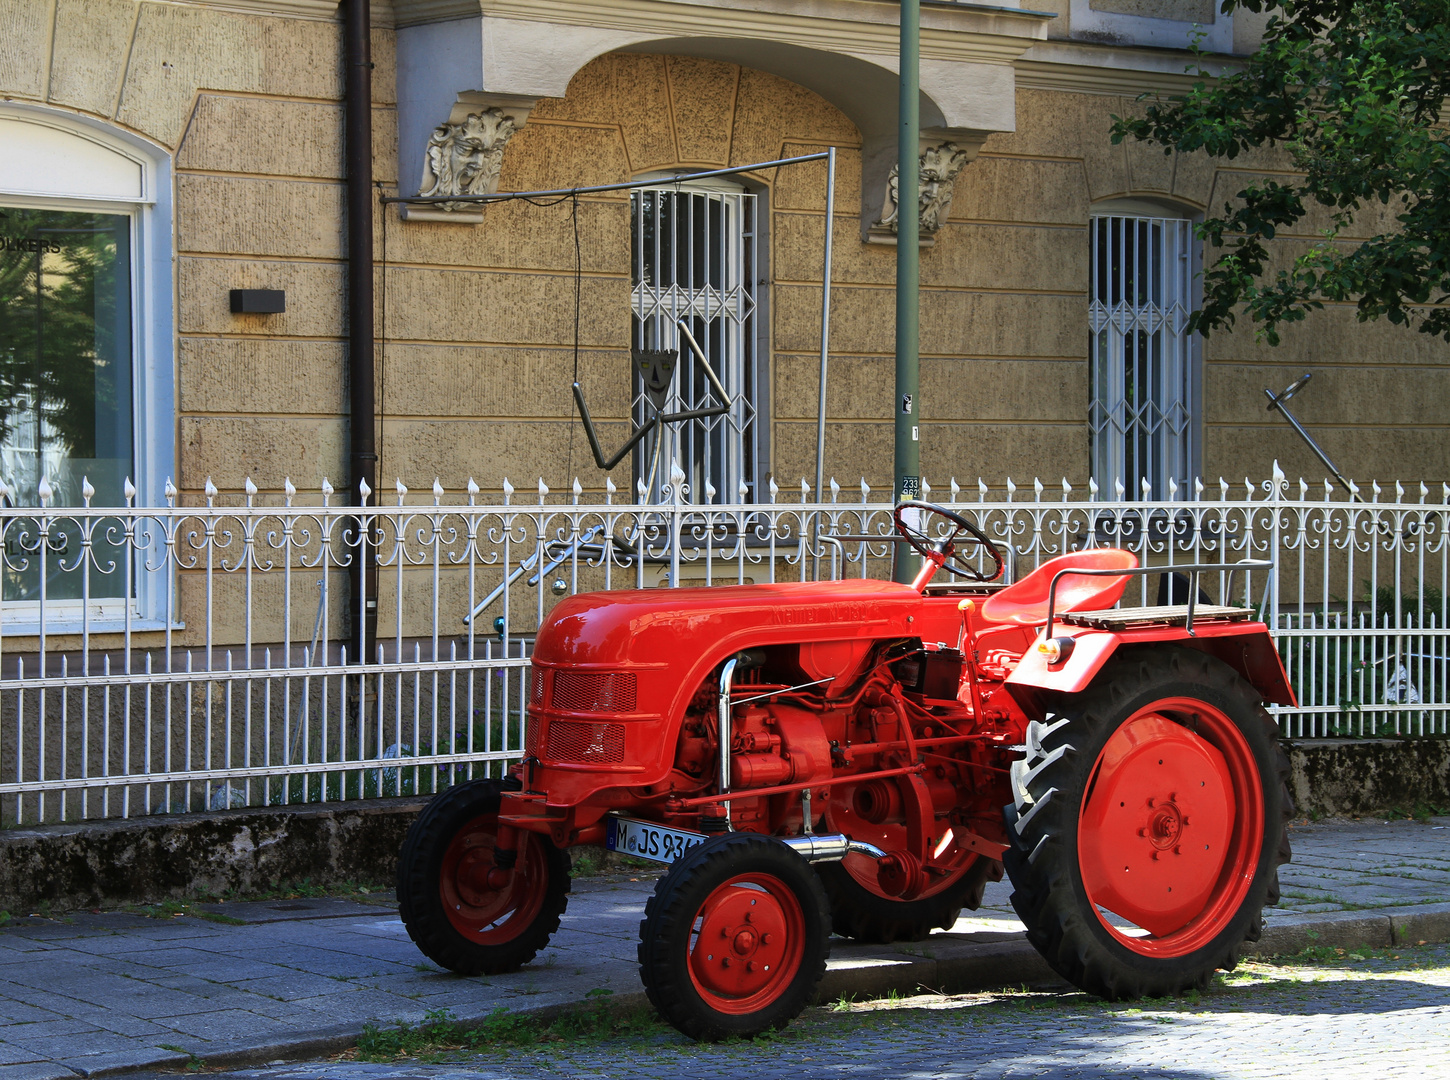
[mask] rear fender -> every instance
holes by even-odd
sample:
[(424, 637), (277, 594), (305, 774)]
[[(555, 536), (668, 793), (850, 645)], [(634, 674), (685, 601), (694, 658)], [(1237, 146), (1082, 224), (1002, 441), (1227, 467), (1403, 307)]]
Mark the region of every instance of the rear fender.
[(1007, 689), (1030, 716), (1040, 711), (1041, 693), (1077, 693), (1086, 689), (1119, 648), (1127, 645), (1166, 644), (1198, 650), (1223, 661), (1244, 677), (1267, 703), (1294, 707), (1297, 703), (1266, 625), (1259, 623), (1221, 623), (1198, 627), (1191, 637), (1183, 628), (1156, 628), (1120, 633), (1088, 629), (1059, 627), (1058, 639), (1071, 637), (1075, 643), (1065, 662), (1051, 666), (1033, 643), (1006, 681)]

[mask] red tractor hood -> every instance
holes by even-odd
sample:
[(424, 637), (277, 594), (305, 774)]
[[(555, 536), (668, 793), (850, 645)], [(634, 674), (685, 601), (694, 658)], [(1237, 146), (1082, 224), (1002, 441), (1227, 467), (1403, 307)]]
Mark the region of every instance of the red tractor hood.
[(954, 616), (955, 604), (932, 604), (908, 585), (871, 580), (787, 583), (699, 588), (612, 591), (576, 595), (557, 604), (540, 629), (532, 657), (545, 664), (589, 667), (678, 666), (681, 675), (702, 665), (708, 668), (736, 649), (771, 644), (899, 636), (930, 637), (934, 632), (923, 626), (923, 608), (943, 607)]

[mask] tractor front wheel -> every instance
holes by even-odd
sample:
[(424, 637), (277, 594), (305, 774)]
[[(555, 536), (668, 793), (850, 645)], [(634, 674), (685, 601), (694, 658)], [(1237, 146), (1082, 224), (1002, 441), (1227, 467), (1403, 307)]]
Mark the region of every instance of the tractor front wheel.
[(824, 973), (829, 947), (829, 916), (826, 897), (809, 863), (778, 841), (751, 833), (729, 833), (711, 839), (682, 855), (658, 883), (640, 927), (639, 965), (648, 998), (663, 1017), (684, 1034), (701, 1041), (753, 1036), (786, 1025), (809, 1004)]
[(1227, 665), (1198, 651), (1170, 647), (1134, 649), (1113, 660), (1093, 686), (1045, 722), (1029, 726), (1026, 758), (1012, 768), (1013, 803), (1006, 808), (1010, 846), (1004, 860), (1015, 889), (1012, 900), (1034, 946), (1057, 972), (1084, 990), (1109, 999), (1176, 994), (1206, 986), (1216, 969), (1233, 969), (1242, 943), (1260, 936), (1262, 906), (1278, 901), (1277, 867), (1290, 858), (1285, 823), (1293, 811), (1286, 785), (1287, 760), (1278, 745), (1276, 728), (1249, 685)]
[(401, 919), (414, 942), (424, 954), (444, 968), (466, 975), (491, 975), (514, 971), (534, 958), (558, 928), (570, 891), (569, 858), (547, 838), (528, 832), (521, 833), (515, 864), (502, 881), (491, 881), (502, 790), (499, 780), (482, 779), (451, 788), (430, 801), (409, 830), (399, 856), (397, 892)]

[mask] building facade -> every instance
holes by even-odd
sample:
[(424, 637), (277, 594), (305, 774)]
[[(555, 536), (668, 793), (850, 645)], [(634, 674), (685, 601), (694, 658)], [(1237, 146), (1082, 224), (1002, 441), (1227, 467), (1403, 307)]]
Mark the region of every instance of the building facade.
[[(578, 380), (609, 451), (650, 400), (637, 354), (681, 348), (682, 318), (725, 383), (730, 409), (647, 440), (610, 474), (619, 489), (657, 499), (674, 462), (698, 501), (754, 500), (815, 473), (823, 238), (833, 232), (833, 293), (824, 472), (848, 484), (891, 485), (897, 5), (876, 0), (590, 0), (393, 0), (372, 10), (373, 180), (381, 197), (541, 190), (653, 180), (645, 189), (487, 204), (378, 205), (374, 223), (378, 477), (444, 485), (602, 486), (569, 387)], [(342, 21), (330, 0), (10, 0), (0, 41), (0, 218), (7, 405), (0, 441), (9, 500), (31, 505), (43, 477), (57, 503), (120, 504), (130, 480), (142, 505), (252, 478), (264, 493), (346, 477), (347, 427)], [(921, 439), (923, 472), (932, 484), (1044, 480), (1184, 491), (1194, 480), (1324, 473), (1262, 396), (1310, 370), (1320, 377), (1295, 405), (1346, 475), (1384, 480), (1450, 477), (1439, 407), (1450, 388), (1450, 357), (1436, 341), (1332, 307), (1289, 329), (1277, 350), (1256, 342), (1251, 325), (1203, 342), (1184, 332), (1203, 258), (1191, 224), (1254, 177), (1292, 169), (1278, 150), (1223, 165), (1108, 140), (1112, 117), (1133, 112), (1140, 94), (1183, 89), (1191, 33), (1228, 65), (1257, 46), (1262, 19), (1216, 14), (1213, 0), (1038, 0), (992, 6), (925, 0), (922, 17)], [(839, 151), (833, 217), (828, 221), (821, 161), (680, 184), (677, 175), (815, 153)], [(713, 392), (686, 353), (668, 400), (700, 404)], [(283, 291), (285, 312), (233, 311), (237, 289)], [(1280, 244), (1286, 259), (1313, 239), (1313, 222)]]

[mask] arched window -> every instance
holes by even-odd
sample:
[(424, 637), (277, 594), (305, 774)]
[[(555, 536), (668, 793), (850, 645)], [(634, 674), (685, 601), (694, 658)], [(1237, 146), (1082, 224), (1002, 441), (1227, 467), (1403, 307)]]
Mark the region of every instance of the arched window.
[[(81, 506), (88, 482), (93, 506), (124, 506), (126, 480), (135, 484), (139, 504), (158, 499), (173, 462), (170, 171), (168, 155), (142, 140), (81, 116), (8, 103), (0, 110), (0, 312), (0, 470), (10, 506), (38, 506), (42, 479), (52, 492), (50, 506)], [(3, 582), (4, 620), (14, 629), (36, 615), (29, 610), (40, 592), (40, 560), (7, 559)], [(124, 552), (96, 552), (102, 563), (119, 558), (118, 572), (94, 574), (89, 586), (92, 622), (124, 616)], [(48, 603), (80, 605), (80, 574), (63, 570), (70, 536), (60, 535), (45, 563)], [(131, 598), (133, 614), (148, 615), (147, 583), (139, 572)]]
[(1195, 341), (1186, 329), (1199, 257), (1191, 220), (1177, 211), (1148, 201), (1120, 199), (1093, 207), (1090, 232), (1090, 425), (1092, 441), (1092, 475), (1111, 499), (1115, 482), (1123, 483), (1128, 499), (1141, 498), (1144, 479), (1151, 485), (1152, 498), (1168, 498), (1168, 482), (1173, 479), (1183, 493), (1196, 475), (1201, 414)]

